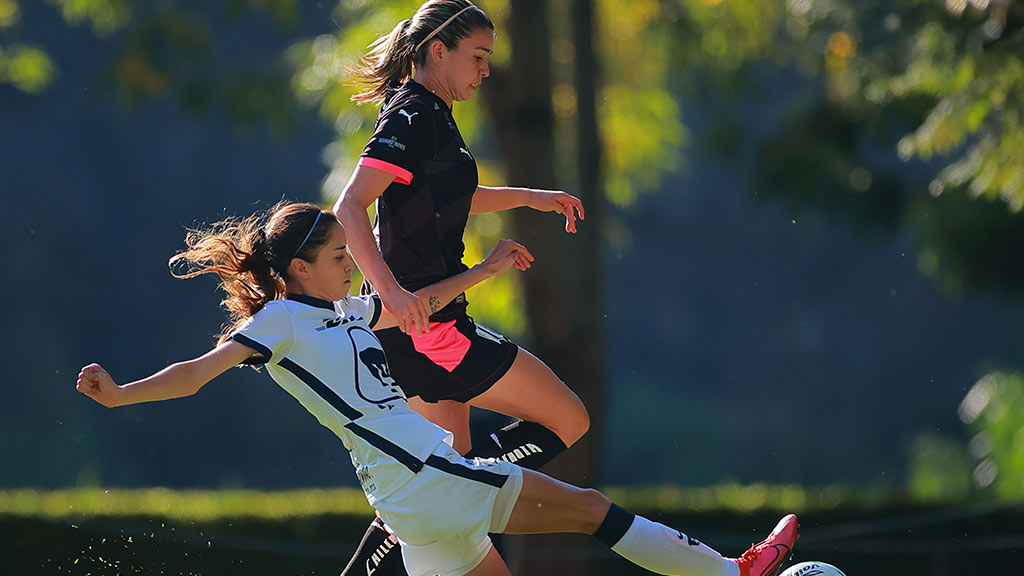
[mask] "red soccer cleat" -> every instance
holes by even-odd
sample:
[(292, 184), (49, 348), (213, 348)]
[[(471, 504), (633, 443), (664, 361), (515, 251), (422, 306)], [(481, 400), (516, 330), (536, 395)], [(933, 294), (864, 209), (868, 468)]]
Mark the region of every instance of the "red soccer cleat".
[(790, 514), (782, 519), (766, 539), (757, 544), (753, 545), (736, 560), (740, 570), (740, 576), (774, 576), (778, 574), (786, 557), (790, 554), (796, 541), (799, 537), (797, 530), (799, 523), (796, 515)]

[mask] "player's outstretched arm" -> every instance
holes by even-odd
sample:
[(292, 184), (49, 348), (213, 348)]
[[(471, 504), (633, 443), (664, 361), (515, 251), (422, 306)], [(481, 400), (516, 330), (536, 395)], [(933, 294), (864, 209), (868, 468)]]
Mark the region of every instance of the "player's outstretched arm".
[(188, 396), (194, 394), (205, 384), (231, 367), (240, 364), (255, 353), (253, 349), (233, 341), (228, 341), (200, 357), (187, 361), (176, 363), (144, 379), (118, 386), (102, 366), (94, 363), (83, 367), (78, 376), (76, 389), (108, 408)]
[(576, 219), (585, 220), (585, 213), (582, 201), (578, 198), (562, 191), (507, 187), (497, 187), (479, 186), (475, 191), (469, 214), (479, 214), (500, 211), (520, 207), (529, 207), (535, 210), (557, 212), (564, 215), (566, 220), (565, 232), (576, 233)]
[[(525, 271), (531, 267), (534, 258), (527, 248), (517, 242), (507, 239), (500, 239), (487, 256), (478, 264), (464, 272), (418, 290), (414, 294), (427, 303), (431, 313), (437, 312), (466, 290), (485, 280), (502, 274), (512, 267)], [(373, 330), (379, 330), (396, 326), (398, 320), (385, 308)]]

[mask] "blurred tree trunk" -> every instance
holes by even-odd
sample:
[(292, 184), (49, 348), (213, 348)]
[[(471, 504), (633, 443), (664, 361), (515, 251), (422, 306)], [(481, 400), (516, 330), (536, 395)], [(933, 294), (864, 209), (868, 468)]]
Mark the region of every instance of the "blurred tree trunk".
[[(595, 113), (596, 64), (592, 46), (592, 1), (573, 0), (573, 33), (576, 46), (578, 168), (580, 189), (569, 191), (583, 199), (587, 217), (575, 235), (567, 234), (558, 215), (525, 209), (513, 212), (515, 239), (524, 243), (537, 258), (532, 269), (524, 275), (529, 349), (544, 361), (579, 395), (592, 417), (591, 431), (545, 469), (555, 477), (582, 486), (594, 486), (597, 481), (604, 386), (603, 341), (603, 278), (600, 253), (603, 192), (600, 183), (600, 151)], [(555, 175), (554, 117), (552, 95), (551, 37), (548, 20), (548, 3), (542, 0), (518, 0), (509, 4), (508, 32), (512, 44), (509, 68), (493, 71), (486, 104), (495, 124), (509, 184), (556, 189), (560, 186)], [(595, 545), (588, 535), (530, 536), (525, 544), (518, 538), (506, 538), (506, 558), (517, 574), (589, 575), (589, 548)]]

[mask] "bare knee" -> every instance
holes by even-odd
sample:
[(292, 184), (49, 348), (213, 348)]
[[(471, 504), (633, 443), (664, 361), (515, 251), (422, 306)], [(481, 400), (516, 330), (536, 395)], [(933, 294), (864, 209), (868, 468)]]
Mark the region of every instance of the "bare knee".
[(586, 434), (590, 427), (590, 417), (586, 408), (578, 398), (576, 398), (576, 403), (568, 410), (566, 414), (562, 414), (559, 419), (559, 424), (555, 431), (559, 437), (567, 447), (572, 445)]
[(506, 529), (510, 533), (539, 533), (566, 532), (594, 534), (607, 516), (611, 503), (608, 498), (596, 490), (577, 487), (552, 478), (542, 473), (523, 469), (523, 484), (520, 495)]
[(589, 534), (595, 533), (604, 520), (612, 503), (604, 494), (594, 489), (580, 489), (580, 503), (582, 515), (580, 528), (582, 532)]

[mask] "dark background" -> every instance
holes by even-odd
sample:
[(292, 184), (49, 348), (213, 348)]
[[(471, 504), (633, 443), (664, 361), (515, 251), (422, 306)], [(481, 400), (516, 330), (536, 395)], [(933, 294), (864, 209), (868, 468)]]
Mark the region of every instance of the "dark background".
[[(957, 416), (957, 406), (974, 383), (991, 370), (1019, 370), (1024, 362), (1021, 294), (1010, 291), (947, 287), (935, 275), (922, 273), (920, 237), (912, 225), (893, 227), (889, 212), (866, 201), (863, 213), (788, 198), (781, 190), (815, 168), (780, 156), (778, 150), (827, 104), (825, 92), (784, 66), (761, 64), (745, 73), (747, 85), (724, 96), (713, 88), (679, 90), (689, 136), (684, 165), (628, 208), (611, 208), (625, 233), (606, 249), (605, 306), (588, 312), (605, 319), (607, 400), (604, 412), (592, 416), (603, 451), (599, 483), (704, 485), (727, 481), (904, 487), (914, 438), (933, 433), (966, 444), (969, 432)], [(320, 189), (330, 169), (323, 152), (337, 134), (311, 107), (288, 107), (286, 122), (248, 117), (230, 105), (230, 89), (281, 72), (252, 66), (276, 57), (297, 39), (337, 32), (332, 3), (303, 2), (294, 26), (282, 30), (265, 12), (197, 8), (213, 31), (201, 61), (186, 63), (221, 81), (139, 99), (124, 96), (111, 72), (119, 44), (82, 26), (68, 25), (50, 3), (25, 2), (17, 35), (45, 45), (61, 72), (49, 89), (33, 95), (0, 83), (0, 181), (6, 216), (2, 236), (5, 400), (0, 401), (0, 488), (91, 485), (279, 488), (356, 484), (342, 445), (264, 375), (235, 369), (190, 399), (107, 411), (73, 391), (79, 367), (98, 360), (123, 382), (206, 351), (224, 318), (210, 279), (179, 281), (169, 275), (165, 262), (182, 246), (186, 227), (268, 207), (281, 198), (325, 202)], [(900, 161), (891, 154), (896, 141), (850, 132), (850, 122), (820, 123), (817, 137), (838, 141), (874, 163), (878, 196), (925, 198), (929, 163)], [(1019, 233), (1022, 221), (999, 204), (992, 204), (1000, 222)], [(700, 83), (699, 73), (680, 68), (677, 84)], [(571, 307), (571, 295), (552, 296)], [(530, 247), (543, 258), (546, 246)]]

